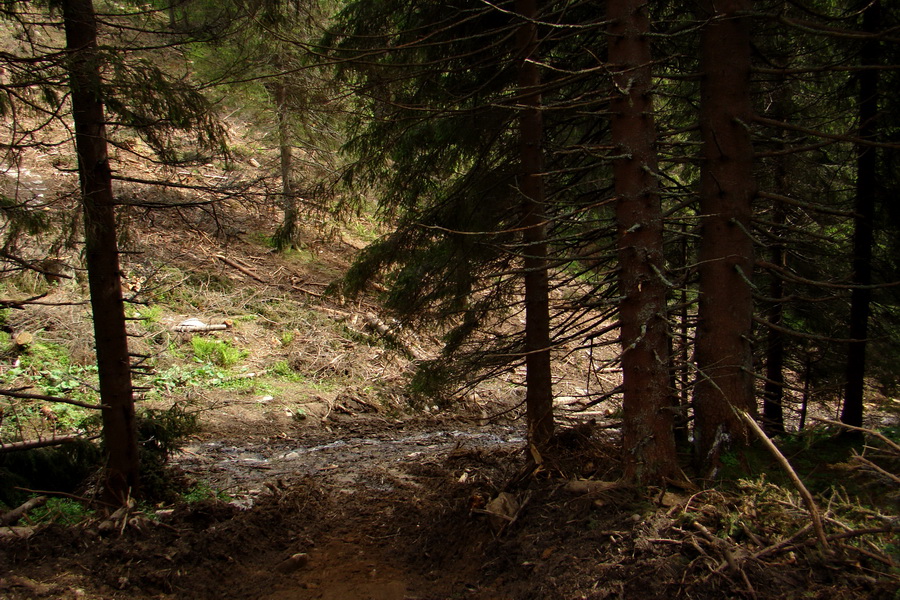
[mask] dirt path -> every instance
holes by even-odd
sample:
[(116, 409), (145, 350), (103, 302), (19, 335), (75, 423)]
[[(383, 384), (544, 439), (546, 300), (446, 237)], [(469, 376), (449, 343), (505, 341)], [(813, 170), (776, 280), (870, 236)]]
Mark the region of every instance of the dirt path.
[[(450, 502), (467, 510), (454, 492), (450, 497), (445, 487), (479, 477), (473, 468), (462, 463), (448, 470), (448, 464), (471, 457), (510, 457), (520, 451), (525, 441), (519, 424), (481, 426), (468, 421), (435, 419), (393, 422), (381, 419), (352, 420), (336, 430), (305, 428), (292, 439), (281, 437), (248, 442), (244, 439), (221, 440), (208, 432), (173, 460), (182, 471), (218, 490), (226, 490), (249, 528), (260, 526), (252, 515), (277, 515), (282, 523), (271, 544), (280, 550), (239, 558), (227, 549), (210, 543), (210, 553), (223, 552), (229, 560), (243, 564), (238, 580), (227, 583), (227, 590), (208, 582), (222, 598), (372, 600), (396, 600), (449, 597), (456, 593), (443, 587), (447, 585), (470, 597), (480, 562), (462, 570), (472, 575), (472, 581), (445, 581), (446, 575), (425, 567), (428, 556), (416, 557), (408, 546), (422, 513), (446, 512)], [(290, 564), (290, 556), (303, 555)], [(257, 582), (249, 589), (244, 589), (249, 581)]]

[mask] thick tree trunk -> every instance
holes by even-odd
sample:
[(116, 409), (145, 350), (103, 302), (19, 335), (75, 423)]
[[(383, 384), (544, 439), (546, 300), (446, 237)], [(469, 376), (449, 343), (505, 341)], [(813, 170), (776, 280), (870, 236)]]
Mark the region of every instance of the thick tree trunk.
[(139, 470), (132, 385), (118, 255), (114, 203), (111, 184), (111, 172), (108, 158), (100, 75), (100, 61), (97, 49), (97, 25), (92, 0), (64, 0), (62, 5), (69, 59), (68, 64), (85, 227), (85, 251), (93, 316), (101, 398), (104, 442), (107, 456), (103, 495), (107, 503), (122, 504), (137, 491)]
[(730, 446), (744, 446), (748, 441), (747, 426), (733, 409), (755, 413), (751, 348), (753, 305), (750, 282), (754, 260), (754, 250), (749, 232), (752, 202), (756, 190), (752, 171), (753, 151), (747, 126), (752, 115), (749, 96), (750, 42), (747, 18), (740, 15), (752, 9), (752, 0), (705, 0), (700, 4), (708, 19), (701, 36), (701, 84), (700, 127), (703, 145), (703, 161), (701, 173), (700, 206), (702, 218), (699, 264), (699, 292), (698, 324), (695, 346), (695, 360), (699, 373), (694, 393), (695, 435), (699, 465), (704, 472), (714, 472), (719, 464), (722, 451)]
[(517, 48), (520, 61), (518, 79), (520, 106), (519, 124), (521, 167), (519, 190), (522, 197), (525, 277), (524, 275), (526, 320), (525, 331), (526, 371), (526, 403), (529, 443), (539, 450), (545, 449), (554, 430), (550, 346), (548, 250), (543, 181), (543, 122), (541, 110), (540, 76), (537, 65), (533, 60), (538, 47), (537, 28), (534, 20), (537, 15), (536, 0), (516, 0), (516, 11), (524, 19), (517, 32)]
[[(857, 150), (857, 177), (854, 210), (856, 214), (853, 241), (853, 282), (856, 286), (851, 293), (850, 336), (853, 341), (849, 344), (846, 371), (846, 384), (844, 401), (841, 413), (841, 421), (848, 425), (862, 427), (866, 351), (871, 298), (872, 270), (872, 247), (874, 239), (874, 217), (877, 186), (877, 155), (874, 147), (859, 143)], [(876, 119), (878, 107), (878, 70), (866, 69), (859, 73), (859, 136), (864, 142), (874, 140), (877, 130)], [(873, 0), (863, 12), (863, 32), (876, 33), (879, 25), (880, 5), (879, 0)], [(877, 65), (879, 56), (879, 41), (874, 39), (864, 41), (861, 56), (861, 66)]]
[(656, 135), (651, 96), (651, 52), (647, 36), (649, 29), (646, 0), (609, 0), (607, 7), (610, 30), (608, 57), (616, 92), (610, 106), (613, 145), (619, 158), (614, 161), (619, 267), (621, 341), (624, 387), (623, 452), (626, 478), (642, 483), (661, 483), (667, 478), (676, 478), (679, 471), (673, 434), (674, 400), (669, 371), (669, 343), (665, 316), (667, 287), (661, 274), (664, 270), (662, 212), (657, 179)]

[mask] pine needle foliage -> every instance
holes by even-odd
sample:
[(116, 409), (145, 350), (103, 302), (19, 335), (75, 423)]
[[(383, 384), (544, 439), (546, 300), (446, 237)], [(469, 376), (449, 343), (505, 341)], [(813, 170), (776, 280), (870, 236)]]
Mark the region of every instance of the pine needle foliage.
[[(402, 320), (445, 332), (445, 362), (454, 362), (455, 370), (432, 364), (430, 373), (455, 373), (453, 384), (490, 365), (514, 366), (523, 344), (519, 333), (483, 337), (487, 329), (502, 329), (502, 322), (520, 311), (522, 260), (529, 250), (522, 244), (517, 125), (520, 108), (516, 79), (515, 32), (520, 23), (510, 1), (492, 5), (476, 2), (447, 3), (394, 1), (385, 3), (353, 2), (336, 18), (337, 25), (323, 43), (341, 66), (342, 77), (353, 87), (357, 104), (346, 150), (356, 160), (344, 177), (347, 184), (372, 190), (393, 231), (367, 248), (345, 278), (344, 293), (355, 294), (374, 278), (382, 278), (386, 284), (385, 303)], [(546, 182), (555, 267), (568, 268), (586, 232), (605, 230), (603, 211), (594, 210), (605, 167), (583, 150), (604, 136), (607, 124), (599, 109), (605, 95), (582, 67), (595, 62), (591, 53), (603, 50), (599, 11), (588, 3), (550, 4), (541, 18), (541, 53), (548, 65), (544, 94), (547, 164)]]

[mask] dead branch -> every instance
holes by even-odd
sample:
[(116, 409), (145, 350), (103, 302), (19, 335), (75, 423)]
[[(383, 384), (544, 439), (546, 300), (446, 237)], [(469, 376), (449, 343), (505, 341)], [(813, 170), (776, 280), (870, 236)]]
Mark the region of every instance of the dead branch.
[(788, 550), (796, 547), (795, 540), (804, 535), (812, 528), (812, 524), (806, 524), (804, 527), (789, 537), (765, 548), (757, 552), (752, 555), (754, 559), (758, 559), (768, 555), (788, 551)]
[(840, 427), (870, 435), (882, 441), (894, 451), (900, 454), (900, 445), (878, 432), (870, 429), (854, 426), (831, 420), (815, 417), (809, 417), (813, 420), (835, 426)]
[(405, 353), (417, 360), (423, 360), (427, 357), (421, 351), (404, 343), (398, 339), (389, 326), (382, 321), (373, 313), (368, 312), (364, 315), (365, 323), (371, 328), (387, 340), (398, 345)]
[(20, 441), (22, 442), (0, 443), (0, 454), (8, 452), (27, 450), (37, 448), (46, 447), (65, 444), (84, 439), (89, 439), (79, 435), (70, 435), (43, 439)]
[[(806, 527), (791, 538), (753, 555), (754, 559), (768, 554), (789, 552), (813, 545), (817, 540), (808, 539), (803, 541), (790, 543), (790, 540), (796, 539), (803, 532), (808, 531), (809, 527)], [(835, 542), (856, 537), (889, 533), (897, 533), (898, 527), (879, 527), (877, 528), (871, 528), (852, 530), (830, 535), (826, 539), (830, 542)]]
[(238, 264), (234, 261), (220, 254), (216, 254), (215, 257), (222, 261), (227, 265), (237, 270), (247, 276), (261, 283), (267, 284), (267, 282), (254, 273), (248, 269)]
[[(727, 565), (732, 572), (736, 574), (741, 571), (736, 559), (735, 553), (726, 540), (715, 536), (702, 524), (695, 520), (692, 525), (712, 547), (717, 549), (723, 556)], [(724, 564), (713, 571), (720, 572)]]
[(854, 454), (851, 459), (860, 465), (860, 467), (870, 469), (892, 481), (896, 484), (900, 484), (900, 477), (879, 466), (870, 460), (858, 454)]
[(18, 507), (9, 511), (4, 514), (0, 515), (0, 525), (5, 526), (13, 525), (26, 514), (30, 511), (45, 504), (48, 498), (45, 496), (37, 496), (27, 501)]
[(49, 292), (47, 292), (22, 300), (0, 300), (0, 308), (24, 309), (24, 305), (36, 303), (36, 301), (47, 296)]
[(292, 289), (306, 294), (318, 298), (323, 298), (324, 294), (317, 292), (312, 291), (298, 286), (293, 284)]
[(25, 399), (35, 399), (68, 404), (78, 406), (84, 408), (98, 410), (104, 408), (104, 405), (98, 404), (92, 404), (71, 399), (40, 394), (28, 393), (17, 390), (4, 390), (0, 389), (0, 396), (4, 396)]
[(829, 547), (820, 513), (814, 499), (788, 461), (771, 440), (763, 431), (752, 417), (744, 411), (735, 409), (738, 415), (760, 439), (776, 459), (785, 471), (798, 490), (806, 505), (812, 521), (816, 536), (822, 549), (828, 549)]

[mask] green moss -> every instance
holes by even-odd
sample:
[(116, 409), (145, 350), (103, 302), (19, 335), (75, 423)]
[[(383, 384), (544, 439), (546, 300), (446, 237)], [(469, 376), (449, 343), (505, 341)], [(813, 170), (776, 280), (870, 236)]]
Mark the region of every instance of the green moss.
[(71, 361), (70, 353), (68, 349), (61, 345), (54, 343), (35, 340), (20, 357), (23, 366), (33, 366), (38, 368), (51, 367), (57, 368), (63, 366), (68, 366)]

